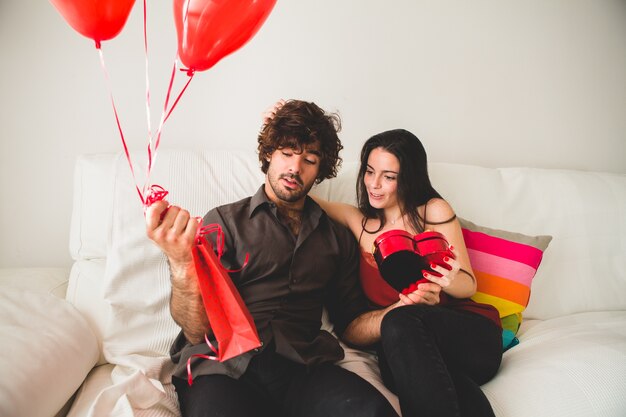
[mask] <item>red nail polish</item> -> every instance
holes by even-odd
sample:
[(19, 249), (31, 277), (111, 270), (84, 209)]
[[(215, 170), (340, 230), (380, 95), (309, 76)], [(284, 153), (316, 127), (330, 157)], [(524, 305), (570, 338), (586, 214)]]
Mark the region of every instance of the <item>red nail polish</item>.
[(423, 274), (424, 278), (428, 278), (428, 273), (424, 272), (423, 272), (422, 276)]
[(430, 268), (433, 269), (437, 266), (435, 263), (430, 263)]
[(445, 257), (443, 258), (444, 262), (447, 262), (451, 259), (449, 257)]

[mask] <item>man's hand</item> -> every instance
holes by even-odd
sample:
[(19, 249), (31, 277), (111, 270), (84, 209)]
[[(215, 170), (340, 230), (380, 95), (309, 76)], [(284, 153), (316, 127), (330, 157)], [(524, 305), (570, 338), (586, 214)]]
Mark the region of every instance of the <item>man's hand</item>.
[(179, 267), (187, 267), (193, 263), (192, 250), (198, 226), (198, 220), (191, 217), (189, 212), (176, 206), (169, 206), (167, 201), (163, 200), (154, 203), (146, 209), (146, 232), (148, 237), (158, 245), (168, 258), (172, 266)]

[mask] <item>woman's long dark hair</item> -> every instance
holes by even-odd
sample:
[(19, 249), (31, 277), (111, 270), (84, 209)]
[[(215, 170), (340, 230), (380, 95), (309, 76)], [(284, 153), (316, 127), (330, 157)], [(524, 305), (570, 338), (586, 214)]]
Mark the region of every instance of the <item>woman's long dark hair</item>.
[(380, 226), (378, 230), (366, 232), (374, 233), (383, 228), (386, 222), (384, 210), (375, 208), (370, 205), (367, 191), (364, 180), (368, 159), (372, 150), (380, 148), (392, 154), (399, 160), (400, 168), (397, 181), (397, 191), (398, 199), (403, 214), (408, 214), (409, 221), (414, 230), (419, 232), (423, 231), (425, 221), (419, 216), (417, 208), (435, 197), (442, 198), (431, 184), (428, 174), (426, 152), (420, 140), (412, 133), (403, 129), (396, 129), (383, 132), (373, 136), (365, 142), (361, 151), (360, 164), (356, 187), (358, 207), (364, 215), (365, 219), (376, 218), (380, 219)]

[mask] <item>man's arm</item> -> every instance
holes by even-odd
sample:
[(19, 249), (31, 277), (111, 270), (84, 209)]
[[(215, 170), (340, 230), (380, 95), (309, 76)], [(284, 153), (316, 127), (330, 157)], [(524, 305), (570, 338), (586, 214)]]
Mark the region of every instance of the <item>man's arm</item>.
[(350, 345), (363, 347), (371, 345), (379, 341), (381, 336), (381, 325), (383, 317), (386, 313), (394, 308), (395, 304), (386, 308), (363, 313), (355, 319), (347, 326), (342, 335), (341, 339)]
[(399, 294), (399, 301), (381, 310), (367, 311), (367, 302), (359, 281), (359, 247), (357, 241), (347, 228), (337, 229), (339, 241), (342, 248), (342, 261), (338, 276), (330, 290), (330, 298), (327, 306), (331, 320), (335, 325), (335, 330), (343, 341), (354, 346), (368, 346), (380, 340), (381, 334), (381, 325), (384, 315), (391, 310), (398, 307), (415, 304), (437, 305), (440, 301), (441, 286), (437, 283), (431, 282), (420, 283), (415, 291), (407, 295)]
[(424, 304), (435, 305), (440, 302), (440, 296), (441, 286), (433, 283), (421, 283), (416, 291), (407, 295), (399, 294), (400, 298), (399, 301), (385, 308), (364, 313), (359, 316), (348, 325), (342, 335), (342, 339), (349, 344), (359, 346), (369, 346), (379, 341), (381, 336), (381, 324), (384, 317), (388, 312), (398, 307), (415, 304)]
[(174, 266), (170, 263), (171, 280), (172, 288), (170, 303), (170, 311), (174, 320), (181, 328), (187, 340), (193, 344), (197, 344), (203, 341), (205, 334), (210, 333), (210, 328), (197, 281), (198, 281), (193, 261), (190, 266)]
[(167, 256), (170, 268), (172, 289), (170, 304), (170, 311), (174, 320), (182, 329), (183, 333), (188, 341), (193, 344), (203, 342), (205, 333), (210, 330), (199, 287), (192, 252), (198, 225), (198, 221), (190, 216), (189, 212), (175, 206), (168, 207), (167, 201), (160, 201), (152, 204), (146, 211), (146, 232), (148, 236)]

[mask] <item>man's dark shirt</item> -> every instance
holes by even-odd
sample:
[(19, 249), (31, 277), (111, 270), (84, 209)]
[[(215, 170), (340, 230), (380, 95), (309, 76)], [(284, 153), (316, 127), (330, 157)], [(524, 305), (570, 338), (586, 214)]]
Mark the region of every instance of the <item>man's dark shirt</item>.
[[(306, 198), (299, 235), (295, 237), (288, 227), (278, 219), (276, 205), (268, 199), (262, 186), (254, 196), (211, 210), (204, 218), (204, 225), (218, 223), (223, 228), (225, 243), (222, 264), (228, 269), (235, 270), (241, 268), (248, 253), (250, 261), (239, 271), (230, 275), (254, 319), (256, 327), (264, 347), (273, 342), (277, 353), (295, 362), (310, 366), (325, 362), (334, 362), (343, 358), (344, 354), (337, 340), (328, 332), (320, 330), (323, 306), (327, 308), (336, 333), (341, 335), (349, 323), (369, 308), (358, 280), (358, 248), (352, 234), (344, 227), (332, 221), (310, 197)], [(193, 358), (191, 367), (194, 375), (224, 374), (237, 378), (244, 374), (250, 360), (260, 350), (255, 350), (223, 362)], [(172, 360), (176, 363), (175, 376), (187, 378), (186, 364), (189, 357), (195, 354), (213, 354), (205, 343), (191, 346), (181, 331), (171, 348)]]

